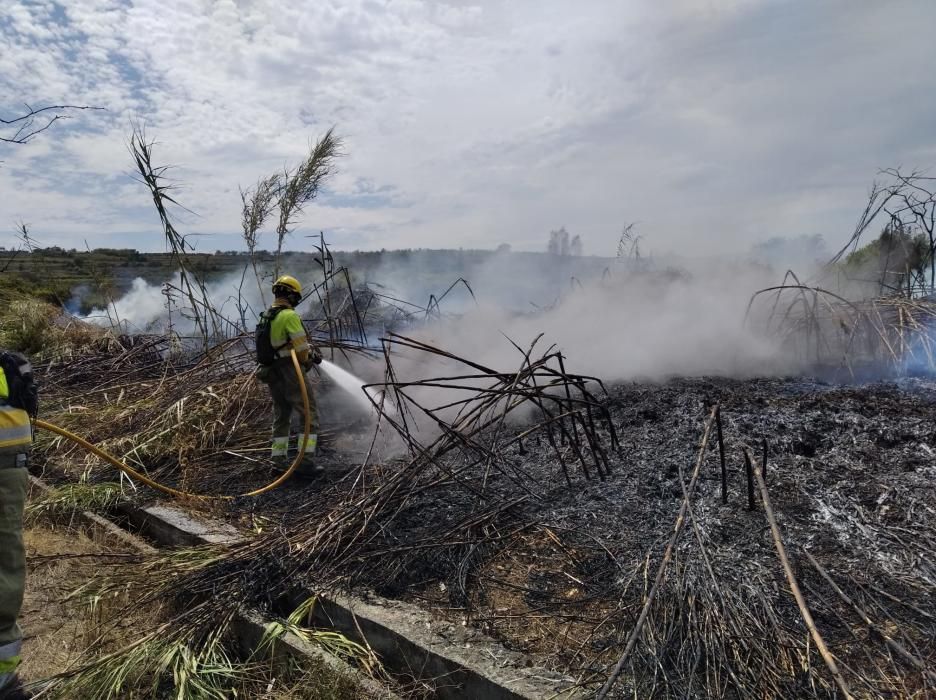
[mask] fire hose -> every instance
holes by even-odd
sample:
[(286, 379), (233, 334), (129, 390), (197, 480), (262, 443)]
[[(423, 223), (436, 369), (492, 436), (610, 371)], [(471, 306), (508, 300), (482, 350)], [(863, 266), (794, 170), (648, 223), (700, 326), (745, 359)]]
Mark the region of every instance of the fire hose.
[(304, 428), (303, 439), (299, 442), (297, 455), (286, 471), (272, 482), (260, 488), (235, 496), (216, 496), (195, 494), (162, 484), (150, 478), (83, 438), (61, 427), (39, 419), (34, 420), (34, 426), (59, 435), (73, 442), (107, 462), (131, 477), (154, 489), (175, 497), (220, 500), (229, 500), (240, 497), (253, 497), (269, 492), (284, 483), (294, 472), (304, 457), (307, 440), (311, 432), (311, 415), (309, 398), (304, 375), (295, 352), (291, 348), (290, 353), (292, 364), (298, 378), (302, 398), (304, 413)]

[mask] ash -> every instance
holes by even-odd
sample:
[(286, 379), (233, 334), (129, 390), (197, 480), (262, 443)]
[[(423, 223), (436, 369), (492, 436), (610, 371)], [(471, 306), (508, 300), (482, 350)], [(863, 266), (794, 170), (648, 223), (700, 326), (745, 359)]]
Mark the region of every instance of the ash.
[[(814, 646), (785, 578), (756, 485), (750, 502), (743, 456), (745, 447), (761, 467), (766, 442), (766, 486), (792, 569), (817, 627), (856, 697), (925, 697), (936, 680), (930, 667), (936, 644), (936, 382), (927, 379), (835, 386), (814, 380), (701, 378), (613, 385), (603, 400), (620, 444), (605, 451), (607, 473), (574, 469), (574, 444), (558, 439), (558, 452), (543, 429), (500, 450), (497, 463), (473, 462), (457, 451), (442, 455), (405, 483), (408, 492), (389, 509), (375, 510), (350, 556), (328, 558), (344, 574), (343, 585), (419, 602), (444, 618), (473, 625), (592, 691), (605, 681), (647, 601), (695, 466), (706, 421), (716, 403), (720, 407), (727, 476), (727, 503), (723, 503), (719, 443), (713, 427), (685, 522), (614, 694), (645, 697), (836, 697), (837, 689)], [(278, 502), (283, 514), (342, 498), (366, 476), (374, 493), (413, 463), (402, 462), (361, 470), (331, 485), (292, 490)], [(504, 437), (486, 433), (491, 448)]]

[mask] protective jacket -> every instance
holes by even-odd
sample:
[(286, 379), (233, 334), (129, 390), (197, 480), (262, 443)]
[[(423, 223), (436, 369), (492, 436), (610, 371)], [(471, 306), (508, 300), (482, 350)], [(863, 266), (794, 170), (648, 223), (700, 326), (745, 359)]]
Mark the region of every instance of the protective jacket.
[(0, 367), (0, 466), (26, 466), (26, 457), (32, 442), (32, 436), (30, 419), (26, 411), (8, 405), (9, 387), (4, 371)]
[[(270, 343), (276, 351), (277, 359), (265, 374), (273, 402), (273, 418), (271, 448), (271, 457), (275, 460), (286, 459), (288, 452), (291, 432), (295, 424), (302, 425), (304, 408), (300, 385), (290, 358), (290, 349), (295, 350), (300, 365), (309, 369), (316, 356), (320, 360), (317, 350), (311, 349), (305, 329), (298, 314), (287, 302), (277, 299), (272, 308), (281, 309), (270, 324)], [(307, 376), (303, 375), (309, 405), (311, 429), (305, 443), (305, 458), (298, 471), (302, 473), (312, 469), (312, 460), (317, 447), (318, 417), (313, 385)]]
[(5, 374), (0, 367), (0, 697), (2, 697), (5, 687), (13, 681), (20, 658), (22, 636), (17, 621), (22, 604), (25, 586), (25, 555), (22, 533), (22, 521), (28, 475), (26, 467), (32, 441), (30, 418), (26, 412), (8, 405), (9, 387)]
[(308, 342), (307, 335), (299, 316), (287, 303), (277, 300), (272, 307), (282, 309), (273, 320), (270, 327), (270, 340), (278, 358), (288, 359), (290, 355), (290, 349), (295, 349), (300, 364), (304, 365), (308, 363), (310, 352), (310, 346)]

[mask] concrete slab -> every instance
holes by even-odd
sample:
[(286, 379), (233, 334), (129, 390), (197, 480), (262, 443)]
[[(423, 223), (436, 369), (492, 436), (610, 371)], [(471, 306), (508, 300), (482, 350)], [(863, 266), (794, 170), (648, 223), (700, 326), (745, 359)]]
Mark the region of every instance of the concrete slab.
[[(573, 680), (548, 671), (529, 666), (528, 659), (519, 653), (507, 650), (498, 642), (470, 628), (463, 628), (448, 622), (432, 620), (428, 612), (413, 605), (374, 596), (367, 600), (352, 596), (320, 596), (313, 620), (315, 625), (336, 630), (352, 639), (370, 645), (391, 672), (408, 675), (435, 683), (436, 697), (446, 700), (458, 700), (482, 698), (494, 700), (521, 700), (547, 697), (558, 698), (582, 698), (581, 693), (570, 688)], [(176, 506), (158, 505), (141, 508), (124, 504), (119, 510), (143, 534), (163, 544), (178, 546), (196, 546), (202, 544), (233, 544), (243, 538), (228, 524), (202, 516), (195, 516)], [(312, 596), (313, 592), (297, 588), (283, 604), (291, 610)]]
[[(199, 523), (183, 512), (181, 518), (179, 509), (168, 506), (155, 506), (150, 508), (137, 509), (128, 507), (120, 508), (126, 512), (136, 510), (130, 519), (144, 524), (148, 535), (159, 542), (162, 536), (174, 541), (183, 541), (188, 545), (204, 544), (220, 538), (222, 543), (230, 542), (232, 537), (240, 537), (234, 529), (223, 523)], [(294, 634), (286, 633), (273, 644), (274, 655), (288, 655), (302, 663), (323, 665), (345, 676), (352, 678), (368, 700), (400, 700), (394, 693), (335, 656), (302, 640)], [(75, 517), (83, 527), (108, 541), (141, 553), (156, 553), (158, 549), (110, 520), (89, 511), (78, 511)], [(246, 658), (256, 649), (263, 637), (266, 626), (270, 621), (253, 610), (241, 610), (234, 616), (231, 628), (240, 651)], [(52, 488), (40, 479), (30, 475), (30, 489), (47, 494)]]
[(176, 506), (163, 504), (139, 507), (128, 504), (119, 504), (115, 510), (126, 519), (137, 530), (164, 545), (177, 546), (195, 546), (207, 544), (220, 545), (234, 544), (243, 538), (235, 528), (224, 522), (203, 518), (196, 518), (183, 509)]

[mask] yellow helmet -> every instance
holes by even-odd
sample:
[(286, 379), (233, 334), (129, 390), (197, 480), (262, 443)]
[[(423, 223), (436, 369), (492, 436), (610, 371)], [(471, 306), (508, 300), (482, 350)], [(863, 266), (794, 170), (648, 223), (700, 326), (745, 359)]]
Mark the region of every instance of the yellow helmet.
[(273, 290), (275, 294), (278, 287), (283, 287), (297, 294), (302, 295), (302, 290), (301, 285), (297, 279), (288, 275), (282, 275), (273, 283)]

